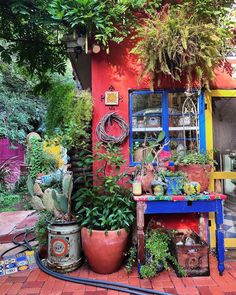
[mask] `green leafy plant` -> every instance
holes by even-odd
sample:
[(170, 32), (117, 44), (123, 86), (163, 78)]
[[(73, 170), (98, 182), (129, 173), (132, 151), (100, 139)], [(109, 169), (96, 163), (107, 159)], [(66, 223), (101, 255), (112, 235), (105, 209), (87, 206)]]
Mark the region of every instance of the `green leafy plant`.
[(211, 0), (207, 1), (202, 0), (190, 1), (186, 0), (180, 5), (173, 5), (165, 6), (160, 12), (153, 14), (143, 22), (140, 22), (140, 26), (137, 33), (138, 42), (131, 52), (139, 56), (139, 60), (142, 65), (142, 72), (141, 77), (146, 74), (150, 75), (152, 82), (152, 87), (155, 80), (159, 83), (163, 77), (168, 77), (174, 81), (181, 81), (186, 79), (187, 89), (197, 85), (200, 89), (204, 85), (208, 86), (209, 82), (215, 78), (214, 69), (220, 65), (225, 58), (228, 43), (232, 33), (231, 27), (227, 24), (225, 6), (233, 1), (228, 2)]
[(48, 110), (46, 118), (46, 124), (47, 134), (50, 139), (56, 141), (54, 142), (68, 148), (76, 147), (77, 148), (85, 146), (85, 142), (89, 135), (87, 131), (92, 118), (93, 103), (90, 91), (80, 91), (76, 90), (74, 82), (59, 78), (55, 78), (51, 86), (51, 90), (47, 92), (46, 96), (48, 100)]
[(53, 216), (51, 213), (45, 210), (40, 213), (40, 217), (37, 222), (35, 226), (35, 231), (37, 240), (41, 246), (46, 246), (48, 241), (48, 234), (47, 227), (50, 221), (52, 220)]
[(29, 174), (30, 174), (32, 178), (36, 179), (38, 175), (42, 173), (46, 174), (55, 170), (56, 168), (57, 162), (56, 158), (52, 155), (43, 151), (43, 144), (42, 140), (35, 137), (31, 137), (33, 138), (30, 138), (29, 146), (27, 152), (27, 160), (29, 167)]
[(214, 160), (212, 158), (208, 153), (193, 152), (191, 153), (186, 153), (186, 155), (185, 155), (181, 157), (181, 156), (177, 159), (176, 164), (182, 164), (186, 165), (195, 164), (199, 164), (204, 165), (209, 164), (213, 165), (214, 164)]
[(128, 259), (127, 259), (125, 267), (128, 274), (132, 273), (132, 270), (137, 260), (137, 248), (136, 246), (132, 246), (129, 250), (127, 254), (125, 255), (128, 256)]
[(126, 171), (121, 172), (121, 168), (124, 164), (124, 160), (120, 148), (115, 145), (109, 144), (105, 146), (99, 145), (95, 159), (98, 160), (101, 165), (97, 172), (96, 182), (96, 186), (84, 188), (81, 189), (73, 196), (76, 203), (75, 209), (79, 223), (83, 226), (87, 227), (90, 230), (102, 230), (106, 231), (113, 230), (118, 230), (124, 228), (128, 231), (134, 220), (134, 204), (129, 190), (125, 186), (128, 180)]
[(0, 193), (0, 212), (15, 211), (17, 211), (16, 210), (15, 206), (22, 201), (22, 196), (18, 195), (18, 194)]
[(63, 29), (56, 21), (52, 19), (48, 11), (48, 1), (42, 0), (24, 0), (20, 1), (16, 0), (0, 2), (0, 39), (5, 41), (0, 43), (0, 56), (2, 61), (9, 63), (13, 60), (26, 71), (30, 76), (35, 75), (40, 79), (45, 80), (47, 75), (50, 73), (64, 73), (65, 71), (67, 58), (65, 45), (60, 40), (60, 36), (64, 33)]
[(103, 45), (108, 45), (108, 41), (114, 41), (118, 43), (124, 40), (130, 33), (135, 26), (138, 17), (136, 16), (135, 12), (144, 11), (151, 13), (160, 7), (162, 1), (160, 0), (153, 1), (141, 0), (124, 0), (120, 1), (114, 0), (110, 1), (102, 0), (53, 0), (50, 4), (50, 12), (55, 19), (63, 22), (69, 31), (75, 30), (83, 34), (87, 34), (90, 38), (94, 38)]
[(178, 271), (181, 276), (185, 276), (186, 274), (185, 270), (179, 265), (175, 257), (171, 255), (170, 248), (170, 244), (171, 238), (170, 233), (165, 232), (162, 229), (152, 230), (146, 233), (145, 238), (145, 242), (147, 262), (141, 266), (140, 273), (143, 278), (148, 278), (156, 276), (157, 270), (161, 264), (164, 268), (168, 270), (170, 264), (174, 266)]
[(25, 144), (25, 140), (26, 136), (29, 132), (38, 128), (42, 123), (46, 106), (41, 97), (38, 97), (33, 94), (32, 89), (33, 85), (25, 79), (23, 75), (18, 74), (14, 67), (15, 66), (10, 67), (3, 63), (0, 67), (0, 137), (9, 138), (13, 145), (16, 142), (23, 144)]

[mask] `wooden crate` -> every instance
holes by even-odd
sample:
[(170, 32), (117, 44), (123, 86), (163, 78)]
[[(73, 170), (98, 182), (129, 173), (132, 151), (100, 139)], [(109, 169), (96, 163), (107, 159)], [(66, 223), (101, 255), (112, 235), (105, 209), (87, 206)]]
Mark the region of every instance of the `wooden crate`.
[[(207, 276), (210, 274), (209, 265), (209, 248), (208, 244), (204, 241), (200, 239), (200, 238), (195, 232), (191, 231), (178, 231), (172, 239), (171, 248), (172, 255), (175, 256), (178, 262), (185, 270), (188, 276)], [(190, 237), (195, 242), (191, 245), (185, 245)], [(181, 241), (183, 243), (182, 245), (178, 244)], [(177, 270), (176, 271), (177, 275), (180, 276)]]

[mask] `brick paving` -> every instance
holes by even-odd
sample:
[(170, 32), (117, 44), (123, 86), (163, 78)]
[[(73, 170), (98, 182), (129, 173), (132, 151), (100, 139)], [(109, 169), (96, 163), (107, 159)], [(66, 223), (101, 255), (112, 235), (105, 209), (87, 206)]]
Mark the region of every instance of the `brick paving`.
[[(122, 267), (119, 271), (109, 275), (102, 275), (94, 273), (85, 265), (80, 268), (76, 271), (70, 274), (74, 276), (93, 279), (99, 279), (129, 284), (157, 290), (158, 291), (179, 295), (236, 295), (236, 261), (225, 261), (225, 271), (223, 276), (219, 276), (217, 268), (217, 263), (216, 258), (210, 256), (210, 263), (211, 275), (208, 277), (194, 277), (178, 278), (175, 274), (173, 270), (163, 272), (152, 279), (139, 279), (136, 268), (129, 276)], [(31, 295), (35, 294), (46, 295), (116, 295), (125, 294), (125, 293), (88, 286), (62, 281), (47, 275), (38, 269), (26, 271), (7, 276), (0, 277), (0, 295), (10, 294), (13, 295), (24, 294)]]

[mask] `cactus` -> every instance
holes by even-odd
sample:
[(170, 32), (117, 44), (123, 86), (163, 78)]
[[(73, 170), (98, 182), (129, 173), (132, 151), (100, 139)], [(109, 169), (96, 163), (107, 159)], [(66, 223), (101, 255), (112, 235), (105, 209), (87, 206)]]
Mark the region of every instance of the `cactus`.
[(56, 190), (52, 190), (52, 197), (54, 201), (55, 206), (57, 210), (63, 212), (65, 214), (69, 212), (67, 212), (68, 210), (68, 200), (63, 194), (59, 194)]
[(54, 201), (52, 195), (52, 189), (49, 188), (45, 190), (42, 198), (42, 201), (47, 211), (52, 212), (53, 214), (53, 210), (55, 207)]
[[(67, 220), (71, 220), (71, 196), (73, 187), (72, 174), (71, 172), (66, 172), (62, 180), (62, 186), (63, 192), (62, 194), (58, 193), (55, 189), (46, 189), (44, 192), (40, 191), (40, 195), (42, 195), (42, 201), (39, 197), (35, 196), (34, 186), (35, 187), (36, 187), (39, 192), (38, 188), (42, 189), (33, 183), (31, 176), (28, 176), (27, 183), (28, 188), (29, 192), (32, 197), (32, 203), (36, 204), (37, 205), (35, 209), (41, 210), (45, 209), (50, 212), (54, 213), (55, 217), (57, 218), (56, 214), (53, 212), (56, 211), (58, 216), (59, 212), (63, 218)], [(39, 200), (41, 201), (39, 205)]]
[(35, 194), (34, 193), (34, 183), (32, 178), (29, 174), (28, 176), (26, 184), (27, 182), (27, 185), (28, 191), (32, 198)]
[(64, 195), (68, 200), (68, 204), (67, 213), (70, 219), (71, 217), (71, 196), (73, 188), (73, 186), (72, 173), (67, 171), (64, 176), (62, 182), (63, 193)]

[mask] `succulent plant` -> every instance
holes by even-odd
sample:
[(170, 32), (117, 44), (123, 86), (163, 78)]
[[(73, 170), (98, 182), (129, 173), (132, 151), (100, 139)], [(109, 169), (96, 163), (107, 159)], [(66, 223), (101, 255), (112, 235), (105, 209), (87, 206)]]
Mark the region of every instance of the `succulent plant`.
[(62, 193), (59, 193), (57, 190), (48, 188), (43, 192), (40, 187), (38, 183), (35, 185), (31, 176), (28, 176), (27, 185), (29, 193), (32, 197), (32, 201), (33, 207), (37, 210), (46, 210), (53, 213), (56, 219), (60, 217), (61, 218), (66, 220), (70, 220), (72, 218), (71, 213), (71, 197), (73, 186), (72, 173), (68, 171), (64, 174), (62, 181)]

